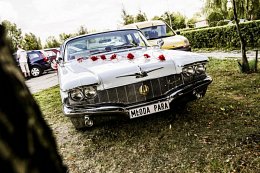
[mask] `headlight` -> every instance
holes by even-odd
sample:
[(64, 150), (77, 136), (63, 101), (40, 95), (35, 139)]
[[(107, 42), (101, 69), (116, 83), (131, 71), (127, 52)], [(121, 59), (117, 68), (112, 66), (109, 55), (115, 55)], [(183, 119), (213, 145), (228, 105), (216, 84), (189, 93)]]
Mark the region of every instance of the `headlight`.
[(197, 74), (198, 73), (201, 74), (199, 73), (204, 73), (206, 70), (206, 66), (203, 64), (198, 64), (195, 69)]
[(184, 75), (189, 76), (196, 74), (195, 73), (194, 67), (192, 66), (186, 66), (188, 67), (184, 67), (183, 70), (182, 70)]
[(96, 97), (97, 93), (96, 87), (92, 86), (87, 86), (89, 87), (85, 87), (84, 90), (84, 94), (87, 99), (92, 99)]
[(69, 95), (72, 100), (78, 102), (78, 101), (82, 101), (84, 98), (83, 92), (79, 89), (75, 89), (71, 91), (70, 91)]

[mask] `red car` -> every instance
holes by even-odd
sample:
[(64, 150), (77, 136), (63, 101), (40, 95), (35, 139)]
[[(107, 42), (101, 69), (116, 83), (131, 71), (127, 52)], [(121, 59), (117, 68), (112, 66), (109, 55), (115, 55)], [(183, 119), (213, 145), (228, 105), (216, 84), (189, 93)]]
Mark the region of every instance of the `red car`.
[(57, 61), (56, 63), (57, 54), (61, 52), (60, 51), (59, 48), (47, 48), (49, 49), (44, 49), (44, 50), (48, 55), (48, 57), (51, 63), (51, 68), (55, 70), (57, 69)]

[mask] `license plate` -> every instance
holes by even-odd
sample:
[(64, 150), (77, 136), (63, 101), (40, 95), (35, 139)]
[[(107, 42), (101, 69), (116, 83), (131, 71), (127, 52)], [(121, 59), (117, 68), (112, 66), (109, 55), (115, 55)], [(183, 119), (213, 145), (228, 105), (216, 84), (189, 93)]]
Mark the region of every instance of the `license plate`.
[(135, 118), (151, 114), (163, 111), (170, 109), (169, 102), (167, 101), (163, 101), (165, 102), (160, 102), (153, 104), (137, 108), (131, 109), (129, 110), (129, 114), (131, 119), (134, 118)]

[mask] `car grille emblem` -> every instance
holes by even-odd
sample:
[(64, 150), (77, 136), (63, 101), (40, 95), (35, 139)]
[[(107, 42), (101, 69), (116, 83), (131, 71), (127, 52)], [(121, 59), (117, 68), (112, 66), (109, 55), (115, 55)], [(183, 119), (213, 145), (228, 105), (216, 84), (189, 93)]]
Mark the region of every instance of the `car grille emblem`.
[(146, 96), (149, 92), (149, 87), (146, 85), (141, 85), (139, 89), (139, 93), (144, 96)]

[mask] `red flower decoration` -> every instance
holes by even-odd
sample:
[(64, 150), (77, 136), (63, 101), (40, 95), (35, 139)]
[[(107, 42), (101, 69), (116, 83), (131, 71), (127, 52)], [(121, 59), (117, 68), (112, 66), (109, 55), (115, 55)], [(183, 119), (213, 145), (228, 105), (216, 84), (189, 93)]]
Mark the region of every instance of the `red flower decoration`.
[(146, 58), (150, 58), (150, 55), (148, 54), (144, 54), (145, 59)]
[(160, 59), (158, 60), (164, 61), (165, 60), (165, 56), (164, 55), (160, 55), (158, 58)]
[(80, 64), (83, 60), (83, 57), (79, 57), (81, 58), (77, 58), (77, 60)]
[(112, 60), (117, 58), (117, 56), (118, 55), (114, 54), (109, 58)]
[(132, 53), (128, 53), (127, 58), (131, 60), (134, 59), (134, 55)]
[(101, 55), (100, 57), (102, 60), (106, 60), (106, 56), (105, 55)]
[(98, 57), (97, 56), (93, 56), (91, 57), (92, 61), (94, 61), (98, 60)]

